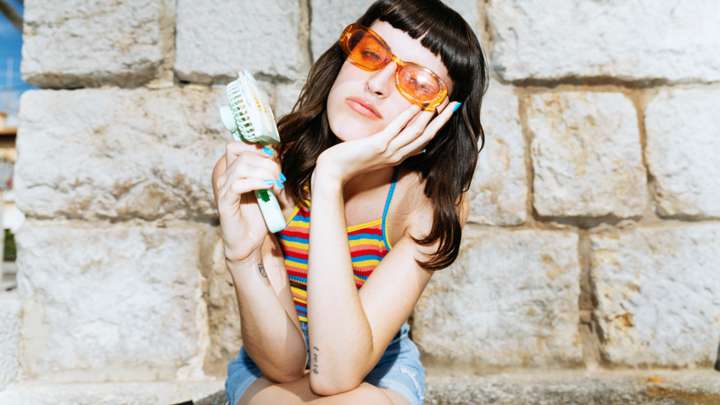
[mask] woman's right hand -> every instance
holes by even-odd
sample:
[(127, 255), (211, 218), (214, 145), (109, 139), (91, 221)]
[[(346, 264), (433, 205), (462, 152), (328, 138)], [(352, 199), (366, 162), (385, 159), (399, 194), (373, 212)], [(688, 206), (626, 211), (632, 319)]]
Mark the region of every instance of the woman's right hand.
[[(260, 249), (265, 238), (269, 233), (255, 195), (255, 190), (264, 189), (271, 189), (277, 196), (282, 190), (274, 181), (279, 178), (281, 166), (274, 150), (272, 158), (262, 151), (262, 145), (232, 140), (226, 144), (226, 149), (224, 163), (218, 162), (220, 167), (216, 167), (213, 173), (213, 181), (215, 198), (219, 215), (226, 260), (235, 261), (245, 260), (256, 253), (259, 257)], [(225, 168), (217, 175), (216, 170), (221, 170), (224, 164)], [(273, 184), (265, 183), (270, 180)]]

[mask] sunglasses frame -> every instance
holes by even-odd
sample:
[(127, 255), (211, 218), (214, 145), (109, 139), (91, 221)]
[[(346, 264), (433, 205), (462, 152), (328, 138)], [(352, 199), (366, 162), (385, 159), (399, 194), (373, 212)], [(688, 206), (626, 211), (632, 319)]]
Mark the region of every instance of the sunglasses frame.
[[(393, 53), (390, 47), (379, 34), (369, 28), (357, 23), (350, 23), (343, 31), (338, 42), (344, 53), (349, 57), (350, 53), (348, 46), (348, 41), (354, 31), (361, 30), (372, 36), (385, 48), (390, 57), (383, 62), (382, 66), (376, 69), (370, 69), (350, 61), (353, 65), (366, 71), (376, 71), (381, 69), (393, 60), (398, 66), (394, 73), (395, 79), (395, 85), (399, 92), (409, 101), (414, 104), (418, 105), (426, 111), (433, 111), (437, 106), (441, 104), (448, 94), (448, 87), (444, 80), (437, 74), (430, 69), (426, 67), (413, 62), (401, 60)], [(418, 101), (410, 94), (401, 88), (400, 83), (400, 71), (408, 66), (413, 66), (422, 70), (428, 73), (437, 80), (440, 85), (440, 90), (437, 96), (430, 101), (422, 102)]]

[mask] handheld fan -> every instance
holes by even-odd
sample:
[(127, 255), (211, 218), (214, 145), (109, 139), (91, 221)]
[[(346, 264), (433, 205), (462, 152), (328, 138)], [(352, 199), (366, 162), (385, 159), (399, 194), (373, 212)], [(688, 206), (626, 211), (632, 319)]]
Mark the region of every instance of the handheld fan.
[[(264, 95), (260, 90), (253, 76), (247, 70), (241, 70), (238, 74), (238, 78), (225, 87), (228, 105), (220, 107), (220, 114), (223, 124), (231, 133), (234, 139), (250, 143), (271, 144), (281, 142), (274, 116)], [(283, 230), (287, 224), (276, 197), (271, 189), (254, 190), (258, 204), (268, 229), (273, 233)]]

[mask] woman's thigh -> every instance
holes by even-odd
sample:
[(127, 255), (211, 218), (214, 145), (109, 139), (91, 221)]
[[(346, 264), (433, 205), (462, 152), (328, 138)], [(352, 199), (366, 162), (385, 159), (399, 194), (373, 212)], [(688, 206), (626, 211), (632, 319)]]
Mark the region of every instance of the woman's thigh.
[(318, 396), (311, 391), (309, 380), (309, 370), (306, 370), (304, 377), (293, 382), (281, 383), (275, 383), (261, 377), (254, 381), (245, 391), (237, 405), (274, 404), (278, 403), (292, 405), (298, 404), (333, 405), (367, 403), (383, 405), (409, 405), (408, 401), (403, 395), (390, 389), (377, 387), (365, 381), (355, 389), (339, 394), (327, 396)]

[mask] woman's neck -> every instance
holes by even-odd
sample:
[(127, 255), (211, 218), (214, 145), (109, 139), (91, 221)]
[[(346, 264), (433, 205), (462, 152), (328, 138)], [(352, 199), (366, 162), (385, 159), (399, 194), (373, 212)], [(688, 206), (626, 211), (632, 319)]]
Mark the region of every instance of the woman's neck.
[(343, 187), (343, 197), (346, 202), (354, 196), (369, 192), (378, 188), (383, 187), (391, 182), (394, 168), (395, 167), (391, 166), (364, 173), (354, 177), (345, 183)]

